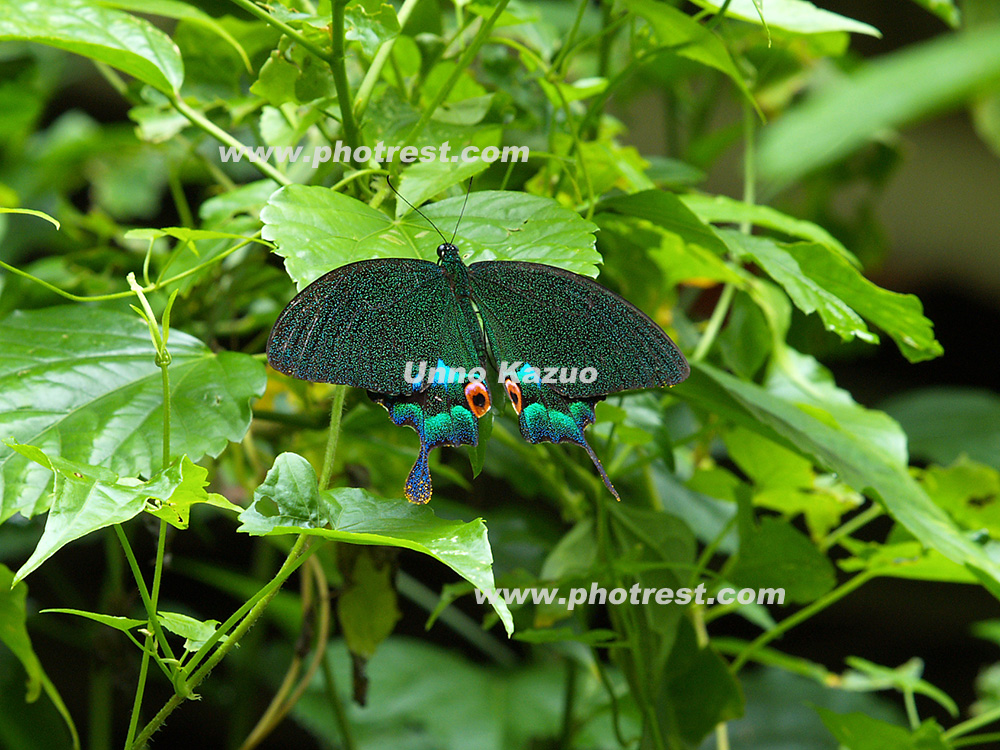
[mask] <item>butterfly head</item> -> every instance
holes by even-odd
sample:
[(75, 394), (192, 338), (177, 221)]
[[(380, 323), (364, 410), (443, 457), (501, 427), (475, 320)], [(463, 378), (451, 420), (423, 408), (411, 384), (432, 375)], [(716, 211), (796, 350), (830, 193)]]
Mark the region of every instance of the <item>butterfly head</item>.
[(445, 242), (437, 247), (437, 254), (440, 260), (444, 260), (446, 256), (458, 257), (458, 250), (457, 246), (449, 242)]

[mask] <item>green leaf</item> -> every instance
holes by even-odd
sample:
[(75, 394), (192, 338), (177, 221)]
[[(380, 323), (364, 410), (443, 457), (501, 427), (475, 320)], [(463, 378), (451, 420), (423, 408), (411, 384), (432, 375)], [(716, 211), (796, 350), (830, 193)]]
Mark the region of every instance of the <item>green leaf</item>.
[(32, 41), (72, 52), (112, 66), (167, 94), (178, 93), (183, 79), (183, 64), (179, 51), (170, 38), (146, 20), (112, 9), (80, 0), (26, 0), (22, 2), (0, 4), (0, 39)]
[(856, 257), (838, 240), (822, 227), (812, 222), (790, 216), (765, 205), (751, 204), (721, 195), (706, 195), (695, 193), (680, 195), (680, 201), (704, 222), (716, 224), (738, 224), (746, 222), (754, 226), (773, 230), (789, 236), (818, 243), (832, 249), (856, 266), (861, 265)]
[(916, 4), (937, 16), (946, 23), (953, 28), (957, 28), (961, 25), (962, 16), (961, 12), (955, 4), (954, 0), (911, 0)]
[(80, 746), (79, 737), (73, 721), (57, 690), (46, 674), (32, 646), (26, 626), (26, 612), (27, 586), (22, 582), (17, 582), (11, 571), (4, 565), (0, 563), (0, 640), (17, 658), (23, 666), (28, 677), (26, 702), (34, 702), (44, 690), (62, 717), (71, 735), (73, 749), (79, 750)]
[(372, 658), (379, 644), (389, 637), (401, 615), (397, 605), (397, 598), (394, 585), (395, 573), (394, 561), (386, 556), (385, 551), (375, 547), (354, 545), (340, 545), (337, 549), (339, 568), (345, 579), (337, 599), (337, 614), (344, 640), (352, 654), (366, 661)]
[[(486, 170), (491, 164), (480, 159), (453, 164), (447, 161), (437, 159), (418, 162), (410, 166), (404, 171), (397, 189), (409, 203), (419, 206), (456, 184), (467, 183), (470, 178)], [(412, 209), (402, 200), (396, 200), (396, 218), (399, 219)]]
[(993, 539), (1000, 539), (1000, 473), (991, 467), (971, 461), (963, 455), (949, 467), (931, 466), (920, 474), (921, 484), (935, 503), (946, 511), (960, 526), (971, 531), (985, 530)]
[(784, 588), (787, 602), (811, 603), (832, 589), (836, 582), (832, 564), (809, 540), (786, 521), (778, 518), (764, 517), (758, 529), (754, 529), (749, 536), (741, 540), (739, 558), (731, 573), (732, 580), (739, 585), (750, 588)]
[[(290, 185), (276, 192), (261, 212), (264, 238), (275, 242), (286, 261), (286, 269), (300, 289), (323, 274), (348, 262), (377, 257), (408, 257), (436, 261), (436, 248), (441, 240), (422, 218), (414, 213), (396, 221), (364, 203), (321, 187)], [(521, 260), (545, 263), (593, 277), (601, 257), (594, 248), (594, 225), (550, 199), (518, 192), (482, 191), (470, 194), (456, 240), (465, 263), (487, 260)], [(458, 225), (465, 196), (443, 200), (420, 210), (443, 230)]]
[(56, 229), (60, 229), (60, 224), (56, 219), (41, 211), (23, 208), (14, 208), (0, 207), (0, 215), (5, 213), (29, 215), (44, 219), (54, 225)]
[(146, 625), (148, 621), (118, 616), (114, 616), (74, 609), (60, 608), (51, 608), (49, 609), (41, 610), (41, 614), (55, 613), (75, 615), (87, 619), (94, 621), (106, 626), (122, 632), (127, 632), (137, 627)]
[(974, 460), (1000, 470), (1000, 396), (990, 391), (970, 388), (952, 387), (935, 387), (912, 390), (886, 400), (880, 406), (899, 422), (908, 436), (911, 455), (915, 457), (944, 464), (950, 464), (963, 454)]
[(837, 474), (848, 486), (877, 498), (898, 521), (926, 546), (936, 549), (960, 565), (969, 565), (1000, 581), (1000, 569), (983, 548), (969, 540), (928, 496), (903, 465), (891, 459), (881, 451), (873, 451), (867, 441), (823, 419), (812, 409), (804, 409), (774, 395), (757, 385), (739, 380), (703, 362), (692, 367), (692, 376), (675, 390), (676, 395), (734, 422), (754, 430), (808, 456), (816, 464)]
[(854, 400), (850, 393), (836, 386), (832, 374), (813, 357), (799, 353), (790, 348), (783, 348), (776, 355), (764, 383), (769, 392), (808, 411), (818, 418), (857, 438), (868, 446), (868, 450), (875, 451), (902, 469), (907, 463), (907, 436), (897, 423), (882, 411), (863, 407)]
[(198, 650), (214, 635), (220, 624), (218, 620), (208, 620), (204, 621), (179, 613), (159, 611), (157, 616), (162, 627), (168, 631), (186, 639), (183, 647), (187, 651), (193, 652)]
[(625, 5), (632, 11), (641, 16), (650, 24), (660, 45), (671, 47), (673, 52), (677, 55), (720, 71), (731, 79), (748, 100), (756, 106), (753, 97), (722, 40), (708, 29), (683, 12), (671, 6), (651, 0), (626, 0)]
[[(72, 305), (12, 314), (0, 322), (0, 438), (35, 445), (47, 454), (90, 465), (102, 465), (122, 476), (150, 475), (162, 460), (162, 380), (146, 325), (132, 314)], [(249, 399), (264, 392), (264, 365), (245, 354), (230, 352), (215, 353), (195, 338), (175, 329), (170, 340), (171, 446), (175, 454), (186, 454), (193, 460), (218, 455), (229, 443), (243, 438), (250, 421)], [(29, 517), (48, 509), (52, 475), (6, 447), (0, 446), (0, 523), (17, 511)]]
[(399, 35), (400, 25), (392, 5), (382, 3), (378, 0), (363, 0), (359, 2), (352, 3), (345, 8), (345, 38), (350, 41), (359, 41), (365, 55), (371, 58), (383, 43)]
[(203, 488), (207, 471), (191, 463), (186, 456), (144, 482), (130, 477), (121, 478), (109, 469), (68, 460), (58, 456), (48, 456), (35, 446), (7, 443), (14, 451), (51, 470), (55, 476), (51, 504), (43, 533), (33, 553), (17, 572), (16, 580), (23, 579), (63, 546), (96, 530), (129, 520), (144, 510), (148, 501), (161, 511), (165, 508), (175, 515), (186, 514), (193, 502), (209, 502), (209, 497)]
[[(803, 34), (812, 34), (841, 31), (864, 34), (881, 38), (879, 30), (868, 24), (819, 8), (805, 0), (766, 0), (762, 1), (764, 19), (768, 27)], [(726, 10), (726, 16), (761, 25), (762, 20), (755, 0), (732, 0)], [(723, 3), (716, 0), (691, 0), (698, 6), (718, 11)]]
[(674, 194), (660, 190), (648, 190), (604, 200), (599, 203), (597, 209), (601, 211), (609, 211), (646, 220), (682, 238), (685, 242), (711, 251), (717, 255), (725, 255), (728, 249), (726, 243), (718, 236), (713, 228), (707, 224), (680, 199)]
[[(878, 343), (878, 336), (870, 332), (859, 314), (839, 297), (805, 274), (794, 257), (782, 245), (767, 237), (755, 236), (729, 230), (719, 232), (732, 249), (735, 256), (742, 260), (754, 262), (784, 289), (796, 306), (806, 314), (818, 312), (826, 329), (839, 335), (846, 342), (857, 337), (869, 343)], [(816, 249), (824, 246), (810, 245)]]
[(883, 289), (866, 279), (858, 270), (823, 246), (812, 243), (797, 243), (784, 246), (796, 261), (804, 274), (849, 305), (867, 320), (882, 329), (895, 341), (901, 352), (911, 363), (939, 357), (944, 350), (933, 336), (933, 324), (924, 316), (921, 302), (915, 295), (898, 293)]
[(920, 542), (910, 541), (888, 544), (873, 542), (864, 542), (848, 537), (837, 541), (854, 556), (837, 562), (843, 571), (854, 572), (867, 570), (879, 576), (909, 579), (955, 583), (974, 584), (978, 582), (978, 578), (964, 567), (950, 560), (934, 550), (926, 549)]
[(577, 633), (567, 626), (557, 628), (533, 629), (523, 630), (514, 635), (514, 639), (524, 642), (537, 644), (546, 643), (577, 642), (592, 646), (611, 646), (618, 638), (618, 634), (612, 630), (597, 628)]
[(243, 524), (238, 530), (252, 535), (309, 534), (347, 543), (404, 547), (434, 557), (495, 600), (493, 604), (509, 635), (513, 630), (511, 615), (504, 602), (496, 596), (491, 566), (492, 555), (482, 519), (467, 523), (439, 519), (428, 507), (412, 505), (401, 500), (380, 498), (360, 489), (319, 490), (315, 472), (305, 459), (293, 453), (283, 453), (276, 459), (263, 484), (255, 491), (253, 504), (239, 516)]
[(26, 702), (35, 702), (41, 693), (44, 671), (32, 647), (26, 624), (26, 614), (25, 603), (27, 595), (27, 586), (14, 580), (13, 573), (4, 565), (0, 564), (0, 639), (14, 654), (24, 667), (28, 677)]
[[(508, 750), (537, 746), (540, 738), (558, 737), (563, 719), (564, 670), (549, 664), (521, 664), (504, 668), (478, 662), (452, 649), (411, 638), (394, 637), (387, 640), (367, 667), (370, 683), (368, 704), (362, 708), (350, 700), (350, 681), (338, 679), (342, 700), (357, 748), (391, 748), (395, 750)], [(577, 692), (571, 719), (575, 739), (573, 746), (595, 748), (619, 747), (612, 734), (607, 695), (589, 658), (577, 672)], [(338, 747), (343, 743), (336, 724), (330, 717), (330, 699), (317, 679), (292, 710), (296, 721), (322, 740), (323, 746)], [(329, 668), (338, 676), (351, 673), (350, 657), (340, 643), (332, 643), (327, 652)], [(623, 710), (622, 725), (627, 737), (636, 736), (639, 728), (632, 712)], [(605, 667), (617, 691), (622, 689), (616, 670)]]
[(949, 750), (950, 746), (943, 738), (940, 726), (932, 719), (926, 721), (913, 733), (904, 728), (881, 721), (862, 713), (839, 714), (817, 706), (816, 710), (827, 727), (842, 747), (848, 750)]
[(191, 506), (203, 503), (228, 511), (239, 513), (244, 508), (231, 502), (221, 494), (206, 492), (205, 487), (209, 484), (208, 469), (197, 465), (184, 456), (178, 466), (181, 482), (166, 500), (149, 501), (145, 509), (149, 513), (180, 529), (188, 529)]
[(672, 734), (676, 733), (692, 747), (697, 747), (707, 734), (719, 723), (736, 719), (743, 715), (743, 695), (739, 684), (725, 662), (711, 646), (699, 647), (691, 622), (685, 618), (681, 622), (677, 639), (665, 668), (662, 692), (657, 713), (661, 714), (669, 712)]
[(836, 161), (887, 130), (905, 125), (925, 115), (959, 103), (1000, 77), (1000, 57), (994, 53), (1000, 45), (1000, 26), (991, 26), (958, 35), (941, 37), (880, 58), (861, 67), (858, 71), (818, 92), (763, 131), (760, 143), (759, 162), (761, 176), (781, 185), (794, 181), (811, 171)]
[(247, 71), (252, 71), (252, 66), (246, 52), (237, 40), (213, 17), (196, 7), (180, 0), (100, 0), (100, 6), (114, 8), (179, 20), (183, 19), (207, 29), (230, 45), (242, 61)]

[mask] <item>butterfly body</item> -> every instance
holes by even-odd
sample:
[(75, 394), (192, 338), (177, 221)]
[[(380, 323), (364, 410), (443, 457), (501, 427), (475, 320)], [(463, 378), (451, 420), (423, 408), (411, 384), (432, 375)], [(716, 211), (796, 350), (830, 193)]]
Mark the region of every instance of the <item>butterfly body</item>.
[[(333, 270), (301, 291), (278, 317), (268, 343), (268, 361), (274, 368), (295, 378), (364, 387), (372, 398), (386, 408), (393, 422), (413, 427), (420, 438), (421, 450), (404, 488), (407, 499), (422, 504), (431, 498), (428, 453), (436, 447), (478, 444), (478, 421), (492, 406), (486, 378), (487, 364), (492, 363), (517, 415), (521, 434), (530, 442), (573, 442), (586, 449), (610, 491), (618, 497), (600, 462), (584, 437), (584, 429), (594, 421), (594, 404), (612, 392), (676, 384), (689, 374), (685, 358), (661, 329), (637, 308), (588, 278), (547, 265), (517, 261), (484, 261), (465, 266), (455, 245), (447, 242), (438, 247), (439, 262), (398, 258), (359, 261)], [(414, 362), (424, 366), (414, 379)]]

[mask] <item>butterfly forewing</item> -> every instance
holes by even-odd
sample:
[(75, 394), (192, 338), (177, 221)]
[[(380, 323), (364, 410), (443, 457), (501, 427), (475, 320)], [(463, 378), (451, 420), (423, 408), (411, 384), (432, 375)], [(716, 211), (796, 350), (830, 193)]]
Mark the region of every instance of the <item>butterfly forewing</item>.
[[(544, 372), (559, 373), (572, 382), (561, 382), (553, 387), (564, 395), (573, 398), (602, 396), (620, 391), (677, 384), (687, 377), (689, 370), (686, 360), (668, 336), (642, 311), (589, 278), (546, 265), (514, 261), (475, 262), (469, 268), (474, 300), (481, 315), (489, 344), (497, 363), (527, 362)], [(584, 368), (593, 368), (597, 375), (590, 383), (578, 376)], [(571, 378), (575, 367), (578, 377)]]
[(482, 364), (466, 320), (456, 308), (455, 298), (439, 265), (418, 259), (375, 259), (342, 266), (318, 279), (298, 294), (279, 316), (268, 341), (268, 363), (278, 371), (305, 380), (351, 385), (389, 396), (413, 395), (414, 387), (406, 378), (408, 361), (413, 363), (409, 374), (415, 374), (420, 362), (434, 368), (440, 358), (453, 367), (473, 368)]

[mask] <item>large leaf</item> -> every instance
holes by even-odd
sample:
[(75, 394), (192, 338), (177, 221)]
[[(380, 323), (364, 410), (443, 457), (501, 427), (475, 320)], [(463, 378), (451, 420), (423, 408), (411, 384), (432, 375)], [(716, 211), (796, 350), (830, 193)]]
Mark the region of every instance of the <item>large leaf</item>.
[[(516, 748), (553, 747), (620, 748), (614, 737), (607, 691), (602, 687), (597, 669), (588, 665), (578, 669), (572, 719), (573, 744), (553, 744), (564, 723), (564, 673), (550, 664), (521, 663), (504, 669), (474, 661), (450, 648), (408, 638), (395, 637), (388, 639), (366, 669), (371, 680), (368, 704), (362, 708), (350, 700), (350, 680), (339, 678), (352, 670), (347, 650), (337, 641), (327, 650), (328, 665), (335, 674), (357, 748), (391, 748), (395, 750), (511, 750)], [(343, 742), (336, 723), (330, 720), (330, 698), (316, 680), (293, 708), (295, 719), (322, 740), (325, 747), (341, 747)], [(626, 736), (634, 737), (640, 728), (630, 701), (624, 701), (620, 723)], [(619, 690), (620, 682), (614, 669), (603, 667)], [(278, 675), (266, 674), (273, 681)]]
[(784, 588), (788, 602), (811, 603), (826, 593), (835, 586), (836, 580), (832, 564), (804, 535), (787, 522), (779, 518), (765, 517), (759, 526), (742, 539), (737, 563), (731, 572), (732, 580), (740, 586), (757, 589), (766, 588)]
[(692, 375), (684, 385), (676, 389), (676, 394), (722, 417), (759, 432), (801, 452), (820, 466), (835, 473), (850, 487), (876, 496), (898, 522), (929, 548), (937, 550), (954, 561), (1000, 581), (1000, 566), (988, 556), (984, 548), (972, 542), (931, 499), (903, 466), (880, 451), (874, 451), (867, 441), (838, 427), (835, 421), (811, 404), (800, 407), (795, 403), (775, 396), (754, 383), (744, 382), (705, 363), (692, 367)]
[[(155, 364), (147, 324), (132, 314), (77, 306), (65, 306), (12, 314), (0, 323), (0, 437), (37, 446), (47, 454), (80, 463), (103, 466), (122, 476), (150, 475), (162, 462), (163, 405), (161, 371)], [(249, 399), (262, 393), (266, 382), (263, 365), (247, 355), (230, 352), (214, 353), (198, 340), (177, 330), (170, 333), (171, 447), (174, 454), (186, 454), (193, 460), (218, 455), (230, 441), (241, 440), (251, 419)], [(52, 473), (6, 447), (0, 445), (0, 523), (17, 511), (29, 517), (47, 509)]]
[(806, 173), (837, 160), (888, 129), (901, 126), (927, 114), (959, 103), (1000, 76), (1000, 26), (996, 25), (966, 33), (939, 38), (881, 58), (861, 68), (850, 76), (820, 91), (763, 131), (759, 151), (761, 176), (783, 185), (794, 181)]
[(722, 235), (738, 255), (751, 259), (783, 287), (797, 307), (806, 313), (818, 312), (826, 328), (836, 333), (845, 341), (857, 337), (870, 343), (878, 343), (878, 336), (869, 331), (862, 318), (880, 327), (893, 339), (905, 357), (913, 363), (940, 356), (944, 351), (933, 335), (933, 324), (924, 316), (921, 302), (915, 295), (898, 293), (879, 287), (867, 279), (843, 257), (825, 245), (813, 242), (801, 243), (779, 243), (769, 238), (745, 235), (735, 231), (722, 231)]
[(696, 193), (689, 193), (678, 198), (704, 222), (716, 224), (724, 223), (735, 224), (745, 222), (754, 226), (770, 229), (789, 236), (822, 244), (834, 250), (856, 266), (861, 265), (856, 257), (838, 240), (824, 228), (812, 222), (785, 214), (769, 206), (749, 203), (721, 195), (707, 195)]
[(823, 721), (842, 747), (852, 750), (947, 750), (952, 746), (943, 738), (941, 727), (932, 719), (927, 720), (913, 733), (902, 727), (893, 725), (870, 717), (862, 713), (838, 714), (820, 707), (816, 708)]
[(901, 424), (908, 436), (911, 453), (916, 457), (948, 465), (964, 453), (972, 459), (1000, 469), (1000, 396), (987, 390), (951, 387), (937, 387), (912, 390), (886, 400), (880, 406)]
[[(437, 261), (436, 248), (442, 240), (416, 212), (396, 220), (357, 200), (319, 187), (292, 185), (275, 192), (261, 213), (264, 238), (276, 242), (289, 274), (301, 288), (332, 269), (351, 262), (376, 257), (409, 257)], [(550, 199), (517, 192), (483, 191), (470, 194), (463, 214), (464, 196), (448, 199), (420, 209), (443, 231), (458, 227), (456, 242), (466, 263), (487, 260), (519, 260), (545, 263), (590, 276), (596, 276), (600, 256), (595, 249), (594, 225)]]
[(59, 48), (108, 64), (165, 93), (177, 93), (183, 80), (183, 63), (179, 51), (169, 37), (147, 21), (129, 14), (82, 0), (27, 0), (0, 3), (0, 39), (26, 40)]
[[(207, 470), (192, 464), (186, 456), (144, 482), (130, 477), (121, 478), (112, 471), (100, 466), (92, 466), (45, 454), (32, 445), (11, 444), (15, 451), (54, 472), (54, 487), (51, 505), (42, 536), (32, 554), (17, 572), (15, 581), (20, 581), (66, 544), (101, 528), (126, 521), (143, 511), (149, 502), (155, 514), (174, 521), (174, 525), (182, 525), (176, 518), (183, 514), (184, 526), (190, 505), (196, 502), (213, 502), (213, 498), (205, 491)], [(225, 499), (214, 499), (215, 504), (223, 504)]]
[(484, 522), (480, 519), (467, 523), (438, 518), (427, 506), (417, 506), (401, 500), (380, 498), (360, 489), (345, 488), (320, 491), (316, 474), (305, 458), (293, 453), (283, 453), (276, 459), (263, 484), (255, 491), (253, 504), (239, 516), (243, 525), (237, 530), (254, 535), (309, 534), (346, 543), (403, 547), (434, 557), (488, 595), (509, 634), (513, 631), (512, 617), (501, 597), (496, 597), (492, 569), (492, 556)]
[[(763, 18), (769, 28), (804, 34), (812, 34), (841, 31), (859, 33), (881, 38), (881, 33), (874, 26), (819, 8), (805, 0), (738, 0), (732, 0), (726, 10), (726, 16), (761, 25), (761, 13), (758, 9), (758, 4), (762, 6)], [(692, 0), (696, 5), (717, 11), (724, 3), (716, 0)]]
[(679, 198), (670, 192), (659, 190), (648, 190), (628, 195), (611, 198), (600, 203), (597, 210), (606, 210), (646, 220), (681, 237), (686, 242), (711, 251), (718, 255), (724, 255), (728, 251), (726, 245), (711, 226), (706, 223)]

